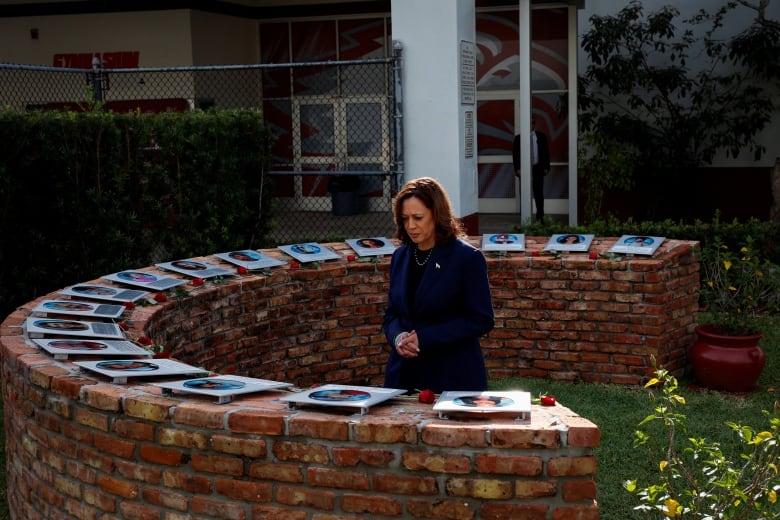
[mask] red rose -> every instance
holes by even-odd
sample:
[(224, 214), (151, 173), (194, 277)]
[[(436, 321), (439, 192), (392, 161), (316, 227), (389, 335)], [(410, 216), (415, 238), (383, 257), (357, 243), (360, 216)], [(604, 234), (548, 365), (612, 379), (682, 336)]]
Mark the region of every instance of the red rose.
[(425, 389), (420, 392), (419, 396), (419, 400), (421, 403), (430, 404), (434, 403), (436, 399), (435, 393), (429, 389)]
[(554, 396), (544, 395), (540, 397), (540, 402), (542, 406), (555, 406), (556, 404), (556, 400)]
[(540, 256), (539, 255), (539, 251), (536, 251), (536, 250), (531, 253), (531, 256), (536, 257)]
[(595, 252), (590, 252), (589, 254), (589, 258), (593, 260), (597, 259), (598, 258), (598, 254)]
[(350, 262), (356, 261), (355, 260), (355, 256), (353, 255), (348, 255), (347, 257), (347, 261)]
[(201, 286), (204, 284), (204, 280), (201, 278), (194, 278), (191, 283), (194, 286)]
[(296, 269), (300, 267), (300, 264), (298, 262), (294, 261), (290, 263), (290, 267), (293, 269)]
[(143, 336), (145, 337), (139, 337), (138, 342), (139, 344), (144, 346), (148, 346), (152, 345), (152, 341), (151, 338)]
[(238, 266), (237, 269), (236, 268), (238, 274), (247, 274), (248, 271), (246, 267), (242, 266)]
[(118, 323), (119, 328), (125, 331), (126, 331), (129, 329), (129, 325), (125, 322), (123, 321)]
[(130, 301), (126, 302), (123, 303), (123, 304), (126, 309), (129, 310), (135, 309), (136, 306), (134, 302)]
[(167, 300), (167, 296), (163, 293), (155, 293), (154, 296), (154, 300), (158, 302), (159, 303), (166, 302)]

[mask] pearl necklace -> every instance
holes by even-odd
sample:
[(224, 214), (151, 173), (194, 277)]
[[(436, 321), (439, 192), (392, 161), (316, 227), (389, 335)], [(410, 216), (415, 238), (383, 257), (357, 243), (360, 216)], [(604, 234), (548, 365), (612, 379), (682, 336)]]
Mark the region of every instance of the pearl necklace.
[(414, 260), (418, 266), (422, 267), (426, 265), (432, 254), (434, 248), (429, 249), (427, 254), (424, 260), (420, 261), (417, 254), (420, 248), (416, 247), (415, 247), (413, 251)]

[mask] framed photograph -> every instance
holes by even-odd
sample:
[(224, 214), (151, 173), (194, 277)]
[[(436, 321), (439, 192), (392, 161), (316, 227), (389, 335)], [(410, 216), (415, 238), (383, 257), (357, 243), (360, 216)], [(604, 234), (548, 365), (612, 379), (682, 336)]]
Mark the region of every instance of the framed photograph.
[(44, 300), (31, 310), (38, 315), (45, 315), (56, 314), (82, 316), (86, 317), (115, 318), (119, 317), (125, 310), (125, 305), (102, 304), (72, 300)]
[(622, 235), (608, 251), (612, 253), (646, 255), (653, 255), (658, 248), (664, 242), (665, 237), (641, 235)]
[(355, 252), (360, 257), (374, 256), (391, 255), (397, 247), (390, 239), (383, 237), (372, 237), (368, 238), (347, 239), (346, 242)]
[(151, 294), (146, 291), (113, 287), (105, 285), (87, 284), (69, 286), (64, 289), (60, 290), (60, 294), (70, 296), (99, 300), (122, 302), (134, 302)]
[(309, 405), (314, 406), (352, 408), (359, 410), (361, 415), (366, 414), (371, 406), (405, 393), (405, 390), (388, 388), (356, 386), (348, 385), (329, 384), (285, 396), (281, 400), (287, 402), (290, 407)]
[(440, 417), (450, 414), (462, 413), (469, 414), (501, 414), (525, 419), (530, 417), (531, 407), (531, 396), (530, 392), (514, 391), (484, 391), (480, 392), (460, 391), (444, 391), (434, 405), (433, 410), (439, 412)]
[(241, 250), (215, 254), (218, 258), (238, 266), (242, 266), (249, 270), (256, 270), (263, 269), (285, 265), (286, 262), (263, 254), (257, 251), (251, 250)]
[(164, 389), (164, 393), (168, 394), (179, 393), (185, 393), (206, 395), (216, 397), (219, 404), (229, 402), (234, 399), (237, 395), (260, 392), (273, 389), (277, 389), (292, 386), (288, 383), (232, 375), (217, 376), (158, 383), (153, 384)]
[(70, 356), (82, 355), (97, 356), (128, 356), (151, 357), (151, 352), (128, 341), (119, 340), (89, 339), (78, 338), (70, 339), (61, 339), (33, 339), (34, 343), (58, 360), (66, 359)]
[(88, 361), (75, 361), (74, 364), (86, 371), (90, 371), (111, 378), (113, 383), (126, 383), (129, 377), (139, 377), (144, 378), (166, 376), (175, 376), (204, 373), (208, 373), (205, 370), (170, 359), (118, 359), (114, 360)]
[(116, 273), (105, 275), (104, 278), (119, 283), (143, 287), (155, 291), (163, 291), (177, 286), (186, 284), (187, 280), (156, 275), (145, 271), (121, 271)]
[(501, 233), (498, 234), (483, 234), (482, 241), (482, 250), (487, 251), (525, 251), (525, 234)]
[(39, 338), (45, 335), (56, 335), (77, 336), (85, 338), (100, 338), (125, 339), (125, 335), (119, 326), (114, 323), (83, 321), (37, 317), (28, 317), (25, 322), (25, 329), (30, 339)]
[(302, 263), (318, 261), (324, 261), (334, 259), (340, 259), (341, 257), (331, 249), (317, 243), (309, 242), (311, 243), (302, 243), (279, 246), (279, 249)]
[(190, 277), (206, 279), (221, 276), (231, 276), (235, 274), (233, 271), (219, 266), (193, 259), (183, 259), (170, 262), (165, 262), (156, 264), (157, 267)]
[(558, 251), (581, 252), (587, 252), (595, 235), (591, 234), (553, 234), (550, 238), (544, 248), (545, 251)]

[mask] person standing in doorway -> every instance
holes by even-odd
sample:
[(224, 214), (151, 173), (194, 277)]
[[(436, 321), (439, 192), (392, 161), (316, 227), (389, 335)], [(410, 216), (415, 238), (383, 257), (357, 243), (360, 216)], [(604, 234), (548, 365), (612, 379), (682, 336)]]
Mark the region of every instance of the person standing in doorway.
[(486, 367), (479, 339), (494, 327), (494, 315), (486, 262), (483, 253), (467, 242), (460, 221), (454, 216), (448, 196), (439, 182), (429, 176), (408, 181), (395, 198), (393, 208), (398, 238), (403, 244), (393, 252), (390, 267), (388, 301), (383, 322), (383, 330), (390, 348), (385, 375), (385, 387), (404, 389), (410, 392), (425, 389), (438, 393), (447, 390), (482, 391), (487, 389)]
[[(531, 133), (532, 141), (531, 145), (532, 159), (532, 190), (536, 207), (536, 217), (537, 221), (542, 221), (544, 217), (544, 179), (548, 174), (550, 170), (550, 156), (548, 142), (545, 134), (535, 130), (535, 118), (532, 118), (532, 129)], [(520, 135), (516, 135), (513, 142), (513, 163), (515, 174), (519, 177), (521, 173), (520, 166)]]

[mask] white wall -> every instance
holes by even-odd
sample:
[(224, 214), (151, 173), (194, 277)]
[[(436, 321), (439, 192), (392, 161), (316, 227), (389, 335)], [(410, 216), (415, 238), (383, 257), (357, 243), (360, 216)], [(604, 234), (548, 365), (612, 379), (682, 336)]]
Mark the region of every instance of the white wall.
[(474, 134), (476, 138), (476, 104), (461, 104), (461, 41), (475, 42), (475, 16), (473, 0), (392, 0), (393, 39), (403, 45), (403, 61), (404, 167), (406, 180), (430, 175), (440, 181), (449, 194), (455, 214), (459, 217), (465, 217), (478, 212), (476, 169), (476, 150), (470, 159), (464, 156), (465, 112), (472, 111), (474, 118)]
[[(774, 165), (776, 158), (780, 158), (780, 103), (778, 103), (771, 124), (758, 135), (757, 141), (766, 147), (767, 153), (757, 162), (747, 150), (735, 158), (726, 156), (724, 151), (713, 162), (713, 167), (770, 167)], [(689, 0), (673, 3), (668, 0), (642, 0), (644, 15), (656, 12), (666, 5), (673, 4), (681, 12), (677, 20), (678, 34), (682, 34), (682, 21), (695, 14), (701, 9), (705, 9), (712, 14), (714, 10), (724, 5), (726, 1), (702, 0)], [(579, 30), (581, 34), (590, 28), (589, 18), (594, 15), (602, 16), (616, 14), (624, 7), (625, 3), (608, 0), (586, 0), (584, 9), (579, 11)], [(756, 11), (743, 6), (739, 6), (730, 12), (721, 33), (724, 37), (737, 34), (750, 25), (755, 18)], [(766, 17), (780, 22), (780, 0), (771, 0), (766, 12)], [(579, 72), (583, 74), (590, 63), (580, 44), (579, 49)], [(701, 27), (709, 27), (706, 23)], [(754, 5), (759, 3), (755, 0)]]
[[(192, 53), (189, 10), (168, 10), (151, 13), (137, 12), (85, 15), (74, 15), (0, 18), (0, 62), (52, 66), (54, 54), (119, 52), (124, 51), (139, 51), (139, 66), (146, 67), (187, 65), (192, 63)], [(31, 39), (30, 31), (34, 28), (38, 29), (38, 40)]]

